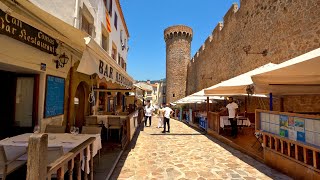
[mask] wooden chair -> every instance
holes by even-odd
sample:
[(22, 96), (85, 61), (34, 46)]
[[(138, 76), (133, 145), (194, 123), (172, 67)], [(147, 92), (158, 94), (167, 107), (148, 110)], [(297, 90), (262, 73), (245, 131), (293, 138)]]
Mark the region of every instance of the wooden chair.
[(27, 153), (26, 152), (19, 154), (13, 158), (12, 159), (8, 159), (5, 152), (4, 148), (1, 144), (0, 146), (0, 178), (3, 180), (5, 180), (7, 175), (8, 175), (16, 170), (22, 166), (26, 164), (26, 161), (18, 160), (17, 159), (23, 155)]
[[(83, 126), (82, 129), (81, 134), (100, 134), (101, 137), (101, 133), (102, 127), (87, 126)], [(100, 148), (98, 151), (98, 163), (100, 163)]]
[(66, 126), (49, 125), (47, 125), (45, 131), (45, 133), (65, 133)]
[(98, 117), (96, 116), (86, 116), (85, 119), (85, 126), (96, 126), (100, 127), (103, 125), (103, 121), (102, 123), (98, 123)]
[(128, 115), (130, 113), (126, 112), (120, 112), (117, 114), (122, 115)]
[(120, 117), (108, 117), (108, 130), (110, 133), (112, 129), (117, 129), (119, 132), (119, 139), (121, 142), (121, 135), (122, 125), (123, 127)]
[[(48, 147), (47, 152), (47, 157), (48, 155), (47, 160), (48, 164), (50, 164), (57, 160), (59, 158), (63, 156), (64, 155), (63, 148), (62, 146), (57, 146), (53, 147)], [(68, 168), (66, 164), (64, 168), (64, 172), (65, 174), (68, 170)], [(57, 174), (55, 173), (51, 175), (52, 178), (56, 178), (57, 176)]]

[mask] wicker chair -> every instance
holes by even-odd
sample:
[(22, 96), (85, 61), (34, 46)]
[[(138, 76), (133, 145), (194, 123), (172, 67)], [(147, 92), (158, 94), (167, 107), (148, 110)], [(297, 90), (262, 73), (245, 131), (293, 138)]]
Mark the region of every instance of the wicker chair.
[(121, 140), (120, 137), (121, 139), (121, 135), (122, 125), (123, 127), (120, 117), (108, 117), (108, 130), (110, 133), (112, 129), (117, 129), (119, 132), (119, 140)]
[(45, 131), (45, 133), (65, 133), (66, 127), (66, 126), (49, 125), (47, 125)]

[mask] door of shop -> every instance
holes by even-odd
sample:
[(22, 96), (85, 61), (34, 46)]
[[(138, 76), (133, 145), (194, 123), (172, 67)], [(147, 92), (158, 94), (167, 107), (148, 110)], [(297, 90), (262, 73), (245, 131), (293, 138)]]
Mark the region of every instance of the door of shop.
[(75, 102), (74, 112), (75, 110), (75, 126), (80, 128), (84, 125), (85, 109), (85, 87), (83, 83), (80, 83), (77, 88), (76, 95), (75, 97), (78, 99), (78, 103), (76, 104)]
[(25, 131), (32, 131), (33, 123), (33, 103), (34, 97), (33, 99), (34, 91), (34, 77), (17, 77), (15, 103), (15, 116), (14, 123), (15, 127), (19, 128), (19, 131), (23, 131), (21, 133)]

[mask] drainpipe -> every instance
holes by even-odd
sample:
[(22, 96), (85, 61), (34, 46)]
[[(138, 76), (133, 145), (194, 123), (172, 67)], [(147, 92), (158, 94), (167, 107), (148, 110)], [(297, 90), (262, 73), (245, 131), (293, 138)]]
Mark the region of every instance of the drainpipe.
[(76, 1), (75, 4), (74, 21), (73, 25), (75, 28), (79, 28), (79, 1), (81, 0), (74, 0)]

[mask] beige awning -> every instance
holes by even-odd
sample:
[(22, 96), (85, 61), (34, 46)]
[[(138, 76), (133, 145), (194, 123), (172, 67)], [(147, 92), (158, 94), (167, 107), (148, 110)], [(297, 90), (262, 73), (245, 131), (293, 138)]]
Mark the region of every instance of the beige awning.
[(269, 71), (278, 65), (271, 63), (269, 63), (265, 65), (257, 68), (253, 70), (240, 75), (210, 87), (205, 89), (204, 90), (205, 95), (242, 95), (247, 94), (247, 89), (248, 85), (254, 84), (251, 78), (251, 76)]
[(262, 93), (268, 93), (288, 95), (293, 94), (320, 94), (320, 70), (319, 72), (320, 64), (320, 48), (314, 50), (284, 62), (278, 65), (272, 69), (272, 71), (267, 72), (252, 76), (253, 81), (255, 86), (255, 92)]
[(87, 46), (83, 53), (80, 63), (77, 69), (78, 72), (83, 73), (89, 75), (97, 74), (98, 75), (100, 79), (104, 78), (108, 81), (112, 81), (113, 83), (117, 83), (128, 88), (132, 88), (133, 79), (127, 74), (125, 70), (120, 67), (102, 48), (92, 39), (90, 37), (86, 37), (85, 40)]

